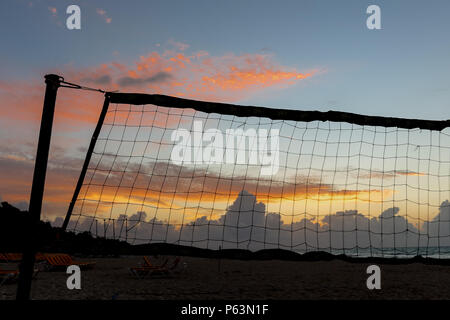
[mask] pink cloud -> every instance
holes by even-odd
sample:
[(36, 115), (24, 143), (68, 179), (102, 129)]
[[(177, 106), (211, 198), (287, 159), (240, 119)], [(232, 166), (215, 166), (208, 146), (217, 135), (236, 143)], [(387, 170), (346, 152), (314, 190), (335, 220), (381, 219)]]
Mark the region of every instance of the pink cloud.
[[(179, 44), (170, 50), (154, 51), (130, 61), (108, 61), (88, 68), (78, 69), (66, 66), (45, 71), (63, 75), (67, 81), (110, 91), (158, 93), (203, 100), (235, 102), (267, 89), (274, 90), (292, 85), (312, 76), (315, 70), (300, 71), (280, 64), (270, 55), (254, 54), (250, 53), (241, 55), (232, 54), (213, 56), (206, 51), (187, 52), (188, 46)], [(0, 81), (0, 124), (5, 131), (9, 128), (37, 128), (29, 131), (37, 133), (40, 121), (45, 87), (43, 77), (32, 80), (28, 79), (12, 82)], [(60, 87), (55, 110), (55, 121), (54, 134), (92, 130), (98, 119), (104, 96), (96, 92), (82, 91)], [(17, 201), (28, 200), (33, 167), (25, 158), (0, 158), (1, 166), (0, 175), (8, 188), (0, 190), (6, 200)], [(45, 202), (47, 206), (52, 206), (55, 214), (65, 210), (80, 168), (78, 163), (76, 170), (65, 169), (57, 171), (53, 168), (49, 168), (48, 185)], [(37, 136), (24, 135), (23, 139), (35, 146)], [(64, 138), (64, 150), (70, 150), (76, 143)], [(168, 124), (167, 119), (154, 119), (159, 123)], [(1, 145), (9, 145), (4, 136), (0, 141)], [(26, 151), (34, 158), (34, 152)]]
[(230, 54), (222, 56), (211, 56), (207, 51), (200, 51), (190, 54), (175, 50), (167, 50), (161, 53), (155, 51), (140, 57), (132, 63), (111, 62), (103, 64), (97, 67), (69, 73), (71, 79), (84, 81), (89, 83), (106, 85), (110, 90), (133, 91), (174, 95), (198, 99), (212, 99), (221, 101), (234, 102), (268, 88), (281, 88), (293, 85), (297, 82), (313, 76), (317, 71), (311, 70), (301, 72), (293, 68), (283, 66), (276, 62), (273, 56), (264, 54), (246, 54), (240, 55)]
[(96, 11), (98, 15), (99, 14), (102, 18), (103, 16), (103, 18), (107, 24), (111, 23), (112, 22), (112, 18), (110, 18), (107, 14), (105, 10), (101, 9), (97, 9)]
[[(228, 102), (233, 103), (267, 89), (274, 90), (290, 86), (315, 74), (315, 70), (299, 71), (294, 68), (281, 65), (271, 55), (261, 54), (254, 54), (211, 56), (207, 51), (198, 51), (190, 54), (177, 50), (168, 50), (161, 52), (154, 51), (137, 58), (134, 62), (118, 61), (110, 61), (89, 68), (79, 69), (64, 67), (49, 71), (62, 75), (71, 82), (111, 91), (156, 93), (179, 96), (187, 98)], [(42, 110), (42, 102), (45, 85), (42, 78), (36, 83), (25, 82), (10, 83), (0, 82), (0, 98), (4, 107), (0, 109), (0, 117), (14, 121), (39, 121)], [(104, 97), (96, 93), (61, 88), (58, 97), (55, 118), (56, 125), (63, 125), (65, 129), (95, 123)]]
[(57, 15), (57, 9), (54, 7), (48, 7), (48, 9), (54, 17)]

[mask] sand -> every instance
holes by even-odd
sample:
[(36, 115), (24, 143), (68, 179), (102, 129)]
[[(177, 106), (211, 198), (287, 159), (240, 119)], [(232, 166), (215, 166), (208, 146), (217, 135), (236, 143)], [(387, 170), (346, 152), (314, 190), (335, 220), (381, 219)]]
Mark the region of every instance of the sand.
[[(220, 260), (220, 270), (218, 259), (183, 257), (182, 261), (187, 265), (183, 273), (169, 277), (150, 277), (138, 280), (129, 274), (128, 267), (137, 265), (143, 261), (141, 256), (116, 258), (94, 258), (98, 265), (92, 270), (82, 271), (81, 290), (68, 290), (66, 285), (67, 275), (64, 271), (54, 272), (40, 272), (33, 282), (32, 291), (32, 300), (56, 300), (115, 299), (119, 300), (136, 299), (140, 300), (177, 299), (222, 299), (226, 300), (241, 299), (293, 299), (297, 300), (306, 299), (450, 299), (450, 268), (446, 266), (426, 265), (419, 263), (404, 265), (380, 265), (382, 278), (381, 283), (381, 290), (368, 290), (366, 284), (367, 275), (366, 271), (368, 264), (337, 261), (305, 262), (272, 260), (262, 261)], [(15, 299), (16, 283), (0, 286), (0, 300)]]

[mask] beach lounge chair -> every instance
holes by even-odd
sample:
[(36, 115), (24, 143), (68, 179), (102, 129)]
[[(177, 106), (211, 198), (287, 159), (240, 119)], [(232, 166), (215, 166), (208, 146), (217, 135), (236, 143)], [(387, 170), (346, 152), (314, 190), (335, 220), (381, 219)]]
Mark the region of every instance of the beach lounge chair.
[(135, 276), (139, 278), (145, 278), (146, 276), (159, 275), (164, 275), (169, 276), (180, 272), (185, 269), (186, 265), (181, 263), (181, 257), (176, 257), (171, 264), (167, 266), (168, 262), (168, 258), (163, 265), (157, 266), (145, 266), (130, 268), (130, 272)]
[(97, 262), (84, 262), (74, 261), (70, 255), (66, 254), (44, 254), (46, 260), (50, 268), (50, 270), (54, 270), (63, 269), (71, 265), (77, 265), (83, 270), (90, 269), (94, 267), (96, 263)]
[(144, 263), (143, 267), (155, 268), (159, 268), (164, 267), (166, 266), (169, 260), (168, 258), (161, 264), (157, 265), (153, 264), (148, 256), (144, 256)]
[(42, 253), (36, 253), (35, 259), (37, 262), (46, 261), (45, 255)]
[(170, 259), (166, 259), (162, 264), (157, 265), (151, 262), (150, 258), (146, 256), (145, 255), (143, 259), (144, 261), (143, 265), (141, 265), (137, 267), (133, 267), (129, 268), (130, 273), (135, 276), (139, 278), (142, 278), (146, 276), (153, 270), (164, 268), (167, 264), (169, 260)]
[[(0, 252), (0, 261), (7, 262), (20, 262), (22, 259), (22, 253), (9, 253), (1, 254)], [(35, 257), (35, 261), (40, 262), (40, 261), (44, 261), (45, 259), (44, 255), (41, 253), (37, 253)]]
[(22, 254), (20, 253), (6, 253), (4, 254), (8, 262), (20, 262), (22, 259)]
[(19, 274), (19, 271), (17, 270), (6, 270), (0, 269), (0, 286), (6, 283), (11, 282), (17, 279)]
[[(17, 280), (19, 275), (19, 270), (17, 269), (4, 269), (0, 268), (0, 285)], [(39, 268), (35, 268), (33, 272), (32, 278), (35, 279), (37, 276), (39, 272)]]
[[(21, 262), (22, 258), (22, 254), (20, 253), (9, 253), (1, 254), (0, 252), (0, 262), (4, 262), (14, 264), (12, 263), (18, 264)], [(40, 270), (45, 270), (45, 268), (42, 263), (45, 263), (45, 258), (43, 254), (39, 253), (37, 253), (35, 257), (36, 267), (37, 267), (34, 272), (34, 278)]]
[(11, 274), (17, 274), (17, 275), (19, 274), (19, 270), (13, 269), (15, 270), (8, 270), (0, 269), (0, 275)]
[(181, 258), (180, 257), (176, 257), (170, 265), (159, 268), (152, 271), (152, 274), (159, 274), (172, 275), (176, 273), (180, 273), (182, 271), (186, 268), (186, 264), (181, 262)]

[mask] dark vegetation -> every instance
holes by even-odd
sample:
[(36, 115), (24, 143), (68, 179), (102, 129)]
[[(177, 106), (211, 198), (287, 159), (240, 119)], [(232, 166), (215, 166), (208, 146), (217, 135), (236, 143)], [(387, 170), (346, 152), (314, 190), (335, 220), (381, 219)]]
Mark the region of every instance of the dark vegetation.
[[(91, 255), (118, 255), (128, 251), (131, 245), (123, 241), (93, 237), (89, 232), (77, 233), (62, 231), (60, 228), (52, 227), (49, 222), (40, 221), (37, 225), (36, 230), (37, 237), (33, 241), (38, 251), (43, 252), (63, 252), (72, 254)], [(30, 239), (27, 236), (27, 226), (29, 215), (27, 211), (22, 211), (6, 202), (2, 202), (0, 208), (0, 252), (22, 252), (24, 247)]]
[[(450, 260), (426, 258), (419, 256), (409, 259), (375, 258), (354, 258), (343, 255), (333, 255), (329, 253), (319, 251), (300, 254), (291, 251), (279, 249), (266, 249), (253, 252), (248, 250), (238, 249), (213, 250), (165, 243), (158, 243), (138, 245), (132, 245), (124, 241), (94, 237), (90, 232), (77, 233), (64, 231), (59, 228), (54, 227), (48, 222), (40, 221), (37, 226), (37, 237), (33, 240), (38, 252), (62, 252), (75, 255), (90, 256), (148, 255), (171, 255), (248, 260), (269, 260), (274, 259), (300, 261), (329, 261), (337, 259), (349, 262), (391, 264), (405, 264), (418, 262), (428, 264), (450, 265)], [(0, 208), (0, 252), (22, 252), (24, 247), (30, 239), (26, 233), (29, 216), (28, 211), (22, 211), (6, 202), (2, 202)]]

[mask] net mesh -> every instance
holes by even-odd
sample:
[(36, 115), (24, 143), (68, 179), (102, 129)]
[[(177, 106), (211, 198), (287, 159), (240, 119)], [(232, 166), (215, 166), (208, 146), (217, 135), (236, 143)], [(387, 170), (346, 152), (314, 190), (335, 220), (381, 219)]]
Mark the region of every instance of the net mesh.
[(450, 257), (450, 129), (442, 131), (361, 125), (334, 121), (309, 121), (274, 120), (262, 117), (246, 117), (215, 113), (208, 113), (192, 109), (146, 105), (110, 104), (67, 229), (77, 232), (89, 231), (97, 236), (125, 240), (133, 244), (164, 242), (213, 249), (237, 248), (253, 250), (280, 248), (302, 253), (316, 251), (359, 256), (423, 256)]

